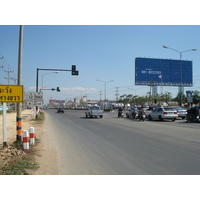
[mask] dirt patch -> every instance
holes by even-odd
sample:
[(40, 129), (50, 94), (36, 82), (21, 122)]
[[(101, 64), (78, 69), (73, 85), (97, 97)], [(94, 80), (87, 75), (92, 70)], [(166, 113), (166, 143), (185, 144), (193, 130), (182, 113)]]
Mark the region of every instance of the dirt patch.
[[(27, 169), (27, 173), (26, 174), (40, 175), (47, 174), (49, 175), (54, 174), (60, 174), (58, 166), (58, 161), (56, 151), (53, 149), (46, 148), (45, 141), (46, 140), (42, 139), (43, 136), (43, 132), (44, 120), (40, 121), (36, 120), (36, 122), (33, 117), (33, 111), (31, 110), (23, 110), (22, 113), (22, 130), (29, 130), (30, 127), (34, 127), (35, 133), (35, 145), (30, 147), (30, 149), (34, 149), (34, 153), (27, 152), (23, 152), (22, 145), (17, 146), (12, 144), (16, 142), (16, 133), (17, 135), (16, 126), (16, 113), (10, 113), (6, 114), (7, 140), (7, 147), (3, 147), (3, 130), (0, 130), (0, 175), (2, 170), (2, 169), (8, 166), (12, 163), (22, 158), (25, 154), (29, 153), (28, 157), (32, 156), (33, 157), (34, 156), (33, 160), (35, 160), (35, 162), (39, 164), (39, 168), (35, 171)], [(0, 115), (0, 127), (2, 127), (2, 115)], [(47, 166), (53, 166), (55, 167), (50, 167), (47, 172)]]

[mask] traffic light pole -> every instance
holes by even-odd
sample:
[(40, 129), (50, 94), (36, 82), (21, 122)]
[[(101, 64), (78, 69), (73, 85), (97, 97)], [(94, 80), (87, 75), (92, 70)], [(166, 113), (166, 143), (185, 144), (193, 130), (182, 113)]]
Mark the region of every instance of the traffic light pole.
[(72, 70), (58, 69), (41, 69), (37, 68), (36, 81), (36, 92), (38, 92), (38, 80), (39, 70), (43, 70), (54, 71), (72, 71)]
[[(38, 80), (39, 70), (55, 71), (71, 71), (72, 73), (72, 75), (78, 75), (78, 71), (76, 71), (76, 65), (72, 65), (72, 69), (71, 70), (59, 69), (41, 69), (37, 68), (36, 79), (36, 92), (38, 92)], [(38, 106), (36, 106), (36, 113), (38, 112)], [(73, 73), (74, 71), (75, 69), (75, 74)], [(36, 119), (38, 115), (36, 114)]]

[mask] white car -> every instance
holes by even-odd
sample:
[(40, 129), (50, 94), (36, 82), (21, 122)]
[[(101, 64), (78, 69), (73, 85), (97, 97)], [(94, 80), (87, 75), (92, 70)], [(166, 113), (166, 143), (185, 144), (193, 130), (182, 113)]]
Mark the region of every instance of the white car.
[(176, 110), (174, 108), (170, 107), (158, 107), (156, 108), (150, 113), (148, 117), (150, 121), (151, 120), (158, 120), (163, 121), (163, 119), (172, 119), (170, 120), (175, 121), (178, 116), (178, 114)]
[(187, 115), (187, 109), (177, 106), (173, 106), (173, 107), (178, 113), (178, 117), (182, 117), (180, 118), (185, 119)]

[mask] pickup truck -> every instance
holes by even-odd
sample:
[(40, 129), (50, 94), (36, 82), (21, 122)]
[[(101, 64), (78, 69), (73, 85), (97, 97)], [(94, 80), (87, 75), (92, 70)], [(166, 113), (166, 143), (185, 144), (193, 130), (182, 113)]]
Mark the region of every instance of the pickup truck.
[(103, 113), (104, 111), (99, 108), (101, 107), (97, 106), (89, 106), (85, 112), (86, 119), (88, 117), (92, 118), (94, 115), (94, 117), (98, 117), (102, 118), (103, 117)]

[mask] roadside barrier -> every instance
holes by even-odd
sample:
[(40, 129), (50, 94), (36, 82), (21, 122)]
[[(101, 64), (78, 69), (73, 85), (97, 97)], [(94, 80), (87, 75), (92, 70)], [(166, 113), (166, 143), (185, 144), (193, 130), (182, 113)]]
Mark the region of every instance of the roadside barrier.
[(28, 151), (29, 149), (29, 134), (27, 130), (24, 130), (23, 133), (23, 147), (24, 151)]
[(34, 131), (34, 127), (30, 127), (29, 129), (30, 137), (30, 145), (33, 144), (35, 144), (35, 140)]

